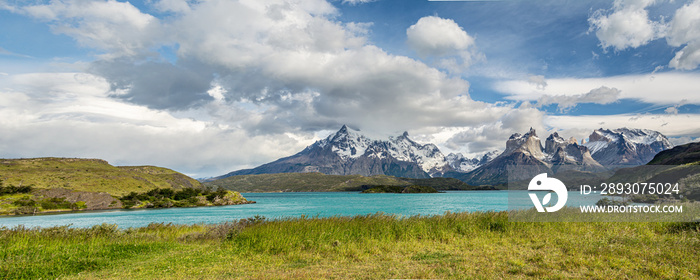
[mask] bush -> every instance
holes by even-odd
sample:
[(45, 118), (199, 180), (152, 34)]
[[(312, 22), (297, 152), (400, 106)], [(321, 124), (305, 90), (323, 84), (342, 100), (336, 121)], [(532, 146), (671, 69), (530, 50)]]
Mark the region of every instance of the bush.
[(20, 215), (35, 214), (37, 211), (38, 210), (37, 207), (33, 206), (21, 206), (14, 210), (14, 212), (15, 214)]
[(606, 198), (601, 199), (595, 204), (598, 206), (604, 206), (602, 207), (609, 206), (626, 206), (630, 203), (628, 203), (624, 201), (614, 200), (606, 197)]
[(65, 201), (65, 198), (46, 198), (40, 202), (40, 205), (42, 209), (47, 209), (45, 210), (54, 209), (73, 209), (73, 207), (72, 203)]
[(78, 201), (72, 204), (71, 205), (71, 209), (76, 210), (83, 209), (87, 208), (86, 203), (87, 202), (82, 201)]
[(11, 185), (7, 187), (0, 186), (0, 195), (11, 194), (26, 193), (30, 193), (32, 190), (32, 186), (20, 186), (18, 187), (16, 186)]
[(21, 207), (26, 206), (31, 207), (35, 207), (36, 205), (36, 201), (33, 200), (29, 197), (24, 197), (20, 199), (13, 202), (14, 205)]

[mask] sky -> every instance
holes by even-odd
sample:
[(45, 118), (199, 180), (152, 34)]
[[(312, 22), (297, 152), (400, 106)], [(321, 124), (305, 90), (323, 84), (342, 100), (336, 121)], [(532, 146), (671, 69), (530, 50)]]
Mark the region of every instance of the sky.
[(216, 176), (288, 156), (347, 125), (372, 137), (383, 138), (406, 131), (419, 143), (436, 143), (443, 153), (460, 152), (471, 157), (504, 147), (508, 136), (535, 128), (542, 140), (555, 131), (566, 137), (585, 139), (595, 129), (629, 127), (660, 131), (676, 145), (700, 140), (700, 0), (617, 0), (613, 1), (565, 0), (439, 1), (417, 0), (150, 0), (139, 1), (93, 0), (0, 0), (0, 158), (53, 157), (102, 158), (115, 165), (156, 165), (170, 168), (198, 178)]

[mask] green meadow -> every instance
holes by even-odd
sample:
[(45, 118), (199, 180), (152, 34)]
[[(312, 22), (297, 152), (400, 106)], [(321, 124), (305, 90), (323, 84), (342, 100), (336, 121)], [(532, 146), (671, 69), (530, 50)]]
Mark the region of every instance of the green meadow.
[(152, 224), (146, 227), (122, 229), (106, 224), (84, 229), (60, 227), (38, 229), (18, 227), (0, 229), (0, 279), (325, 279), (377, 279), (400, 278), (406, 279), (581, 278), (592, 279), (652, 278), (697, 279), (700, 275), (700, 222), (686, 223), (655, 222), (531, 223), (508, 222), (508, 212), (487, 212), (483, 213), (448, 213), (438, 216), (401, 218), (383, 214), (330, 218), (304, 217), (269, 221), (259, 217), (215, 225), (188, 225)]

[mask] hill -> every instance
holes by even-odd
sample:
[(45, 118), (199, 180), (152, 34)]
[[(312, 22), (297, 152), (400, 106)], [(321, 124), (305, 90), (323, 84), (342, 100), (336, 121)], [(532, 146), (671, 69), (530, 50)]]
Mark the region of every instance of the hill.
[(647, 164), (652, 165), (678, 165), (683, 164), (696, 163), (700, 162), (700, 142), (695, 143), (691, 143), (683, 145), (677, 146), (671, 149), (663, 151), (654, 156), (652, 160)]
[(359, 175), (327, 175), (320, 173), (280, 173), (276, 174), (242, 175), (233, 176), (204, 183), (204, 185), (210, 188), (216, 188), (221, 187), (225, 189), (241, 192), (311, 192), (344, 191), (359, 191), (373, 187), (382, 185), (389, 186), (401, 186), (418, 185), (431, 187), (440, 190), (470, 190), (475, 188), (456, 179), (450, 178), (414, 179), (396, 177), (384, 175), (377, 175), (368, 177)]
[(30, 159), (0, 159), (0, 214), (33, 214), (41, 212), (56, 211), (111, 209), (128, 208), (179, 207), (242, 204), (250, 203), (238, 193), (223, 190), (214, 192), (208, 189), (201, 183), (185, 175), (166, 168), (150, 166), (131, 166), (115, 167), (103, 160), (95, 159), (60, 158), (34, 158)]
[[(618, 170), (608, 181), (621, 182), (659, 182), (663, 183), (672, 182), (678, 182), (680, 185), (680, 195), (673, 195), (673, 199), (687, 199), (693, 201), (700, 201), (700, 143), (689, 143), (666, 150), (659, 153), (646, 165)], [(633, 200), (641, 202), (654, 202), (667, 196), (646, 195), (633, 197)]]
[(61, 158), (33, 158), (31, 159), (0, 159), (0, 179), (7, 185), (31, 185), (37, 189), (47, 189), (62, 188), (75, 191), (104, 192), (114, 196), (121, 196), (133, 192), (142, 192), (157, 188), (171, 188), (177, 190), (185, 188), (205, 188), (201, 183), (181, 173), (165, 168), (150, 166), (124, 166), (120, 167), (114, 166), (103, 160), (95, 159)]

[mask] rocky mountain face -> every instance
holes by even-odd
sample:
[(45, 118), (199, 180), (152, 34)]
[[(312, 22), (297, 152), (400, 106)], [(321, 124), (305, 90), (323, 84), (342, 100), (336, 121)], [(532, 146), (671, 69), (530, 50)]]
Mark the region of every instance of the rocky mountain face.
[(297, 154), (251, 169), (236, 171), (218, 178), (223, 178), (236, 175), (279, 173), (319, 172), (331, 175), (362, 175), (366, 176), (379, 175), (387, 175), (412, 178), (429, 178), (433, 174), (440, 174), (450, 169), (445, 157), (435, 145), (431, 144), (422, 145), (410, 139), (408, 133), (395, 137), (391, 137), (387, 140), (373, 140), (363, 135), (358, 131), (343, 126), (338, 132), (309, 146)]
[[(531, 128), (528, 132), (523, 135), (516, 133), (511, 136), (507, 141), (505, 151), (489, 162), (467, 173), (459, 175), (457, 178), (472, 185), (499, 184), (506, 183), (508, 179), (508, 166), (520, 166), (524, 165), (531, 166), (538, 169), (546, 170), (550, 168), (550, 164), (547, 163), (547, 157), (541, 145), (540, 139), (537, 135), (535, 130)], [(454, 176), (454, 173), (449, 174)]]
[(580, 145), (577, 143), (576, 139), (572, 137), (568, 140), (565, 141), (556, 131), (545, 140), (545, 154), (549, 155), (551, 164), (555, 166), (560, 165), (577, 165), (583, 167), (579, 169), (590, 171), (595, 171), (604, 169), (603, 165), (595, 160), (586, 146)]
[(642, 165), (648, 163), (659, 152), (672, 148), (673, 146), (665, 136), (658, 132), (645, 129), (634, 129), (622, 128), (611, 130), (601, 128), (594, 131), (589, 137), (589, 141), (583, 145), (589, 149), (593, 158), (603, 165)]
[[(503, 152), (493, 151), (476, 158), (470, 158), (460, 154), (451, 153), (447, 157), (433, 144), (420, 144), (410, 139), (408, 133), (382, 140), (375, 140), (362, 135), (359, 131), (343, 126), (339, 131), (307, 147), (302, 151), (292, 156), (284, 158), (250, 169), (235, 171), (214, 179), (219, 179), (237, 175), (318, 172), (331, 175), (387, 175), (411, 178), (448, 177), (456, 178), (473, 185), (489, 185), (507, 183), (509, 166), (527, 166), (537, 172), (546, 172), (571, 168), (581, 171), (594, 172), (605, 170), (606, 166), (623, 164), (638, 165), (647, 163), (655, 154), (672, 146), (666, 137), (656, 131), (623, 128), (612, 130), (599, 129), (592, 132), (587, 143), (579, 144), (575, 138), (565, 139), (554, 131), (543, 143), (533, 128), (523, 135), (515, 133), (506, 142), (506, 147)], [(523, 173), (523, 178), (530, 175)]]
[(607, 166), (626, 164), (627, 165), (637, 165), (646, 164), (657, 153), (672, 147), (668, 139), (659, 132), (648, 130), (621, 128), (613, 130), (598, 129), (593, 132), (589, 138), (589, 142), (581, 145), (573, 138), (566, 140), (556, 132), (552, 133), (545, 141), (546, 146), (542, 147), (540, 139), (537, 135), (535, 130), (531, 128), (524, 136), (517, 133), (512, 135), (506, 143), (506, 150), (491, 161), (465, 174), (448, 173), (448, 175), (462, 180), (469, 184), (475, 185), (490, 184), (502, 184), (508, 182), (508, 166), (527, 166), (527, 172), (523, 170), (523, 174), (511, 174), (512, 178), (519, 177), (525, 178), (529, 177), (534, 173), (573, 169), (586, 172), (597, 172), (605, 170)]
[(487, 163), (493, 159), (500, 154), (500, 151), (495, 150), (482, 155), (481, 157), (469, 158), (460, 153), (450, 153), (446, 158), (446, 160), (450, 166), (454, 171), (461, 172), (468, 172), (473, 170)]

